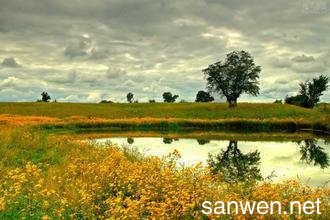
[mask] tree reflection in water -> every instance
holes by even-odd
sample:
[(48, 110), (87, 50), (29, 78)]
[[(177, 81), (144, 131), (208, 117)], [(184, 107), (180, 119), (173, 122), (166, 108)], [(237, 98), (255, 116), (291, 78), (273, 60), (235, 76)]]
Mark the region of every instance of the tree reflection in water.
[(174, 141), (173, 140), (172, 138), (168, 138), (164, 137), (163, 139), (163, 143), (166, 144), (170, 144)]
[(132, 144), (134, 143), (134, 139), (130, 137), (127, 138), (127, 143), (131, 145)]
[(210, 140), (204, 139), (197, 139), (198, 144), (200, 145), (204, 145), (210, 142)]
[(216, 174), (217, 173), (221, 173), (224, 180), (228, 182), (254, 182), (262, 179), (259, 167), (260, 163), (260, 154), (257, 150), (246, 154), (243, 154), (238, 147), (237, 141), (231, 140), (226, 150), (221, 150), (220, 154), (214, 155), (209, 155), (208, 163), (211, 168), (212, 173)]
[(326, 153), (324, 148), (318, 145), (317, 146), (317, 141), (314, 139), (310, 139), (299, 142), (301, 157), (300, 160), (303, 161), (308, 164), (312, 164), (315, 166), (319, 166), (323, 169), (328, 167), (329, 165), (329, 159), (327, 153)]

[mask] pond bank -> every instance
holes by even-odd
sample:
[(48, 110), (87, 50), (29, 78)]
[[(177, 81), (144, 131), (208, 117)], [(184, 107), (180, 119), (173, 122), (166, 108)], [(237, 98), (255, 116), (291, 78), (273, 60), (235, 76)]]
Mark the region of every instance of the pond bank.
[(247, 132), (293, 132), (302, 131), (316, 132), (325, 134), (329, 134), (329, 125), (328, 121), (323, 119), (311, 121), (303, 119), (235, 119), (237, 118), (229, 119), (219, 119), (215, 120), (199, 119), (158, 118), (141, 118), (119, 119), (100, 119), (92, 118), (94, 119), (84, 118), (70, 118), (59, 122), (46, 123), (39, 126), (42, 130), (62, 130), (81, 131), (85, 130), (94, 131), (100, 131), (104, 130), (111, 131), (166, 131), (170, 132), (189, 131), (224, 131)]

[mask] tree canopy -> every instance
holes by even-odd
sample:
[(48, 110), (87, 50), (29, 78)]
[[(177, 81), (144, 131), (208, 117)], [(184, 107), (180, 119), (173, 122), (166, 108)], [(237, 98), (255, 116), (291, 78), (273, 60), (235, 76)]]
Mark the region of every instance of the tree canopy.
[(42, 98), (41, 101), (43, 102), (47, 102), (51, 99), (50, 95), (46, 92), (45, 91), (41, 93)]
[(197, 95), (196, 96), (195, 102), (210, 102), (214, 101), (214, 99), (210, 94), (209, 92), (202, 91), (198, 91)]
[(207, 89), (211, 92), (218, 93), (226, 98), (228, 103), (230, 107), (235, 107), (237, 104), (237, 100), (241, 94), (246, 93), (255, 96), (259, 94), (258, 78), (261, 71), (261, 67), (256, 65), (252, 57), (248, 52), (244, 51), (234, 51), (226, 55), (225, 61), (220, 61), (210, 65), (206, 69), (202, 70), (207, 81)]
[(127, 102), (132, 103), (133, 102), (134, 94), (130, 92), (129, 92), (126, 97), (127, 98)]
[(308, 81), (299, 84), (300, 87), (299, 94), (295, 96), (287, 97), (286, 96), (285, 102), (288, 104), (292, 104), (297, 105), (308, 108), (312, 108), (319, 102), (320, 98), (321, 95), (322, 97), (324, 90), (325, 92), (328, 86), (328, 79), (326, 76), (320, 75), (320, 76), (311, 80), (306, 80)]
[(178, 95), (172, 95), (172, 93), (170, 92), (164, 92), (162, 96), (163, 96), (164, 102), (172, 103), (176, 101), (176, 99), (180, 96)]

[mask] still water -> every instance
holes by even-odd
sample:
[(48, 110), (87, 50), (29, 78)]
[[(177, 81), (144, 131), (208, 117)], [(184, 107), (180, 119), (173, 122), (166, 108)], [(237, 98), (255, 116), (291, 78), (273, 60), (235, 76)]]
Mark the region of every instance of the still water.
[[(211, 164), (215, 171), (220, 171), (228, 181), (239, 180), (245, 180), (250, 178), (259, 179), (267, 179), (275, 182), (287, 179), (298, 179), (306, 184), (316, 186), (329, 186), (330, 178), (329, 158), (330, 150), (330, 145), (327, 141), (319, 139), (311, 139), (300, 141), (286, 141), (282, 142), (274, 141), (249, 141), (190, 139), (175, 139), (155, 137), (138, 137), (134, 138), (126, 137), (113, 137), (109, 138), (95, 139), (97, 144), (103, 144), (108, 142), (122, 146), (124, 145), (133, 148), (146, 155), (150, 155), (162, 157), (167, 155), (175, 150), (179, 151), (181, 157), (178, 161), (178, 165), (190, 166), (200, 162), (204, 164)], [(211, 161), (209, 155), (213, 155)]]

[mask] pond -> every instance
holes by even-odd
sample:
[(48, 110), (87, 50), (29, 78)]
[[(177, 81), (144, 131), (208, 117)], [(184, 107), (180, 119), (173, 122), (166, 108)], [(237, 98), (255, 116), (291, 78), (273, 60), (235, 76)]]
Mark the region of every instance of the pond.
[(315, 186), (329, 186), (330, 179), (329, 158), (330, 145), (326, 140), (318, 139), (309, 139), (298, 141), (251, 141), (219, 140), (184, 138), (176, 139), (156, 137), (112, 137), (95, 139), (97, 144), (102, 144), (110, 142), (122, 146), (124, 145), (133, 148), (146, 155), (152, 155), (161, 157), (167, 155), (175, 150), (179, 151), (181, 157), (178, 161), (178, 165), (190, 166), (200, 162), (204, 164), (211, 164), (214, 172), (221, 171), (225, 180), (232, 181), (254, 179), (267, 179), (274, 182), (290, 179), (298, 179), (305, 184)]

